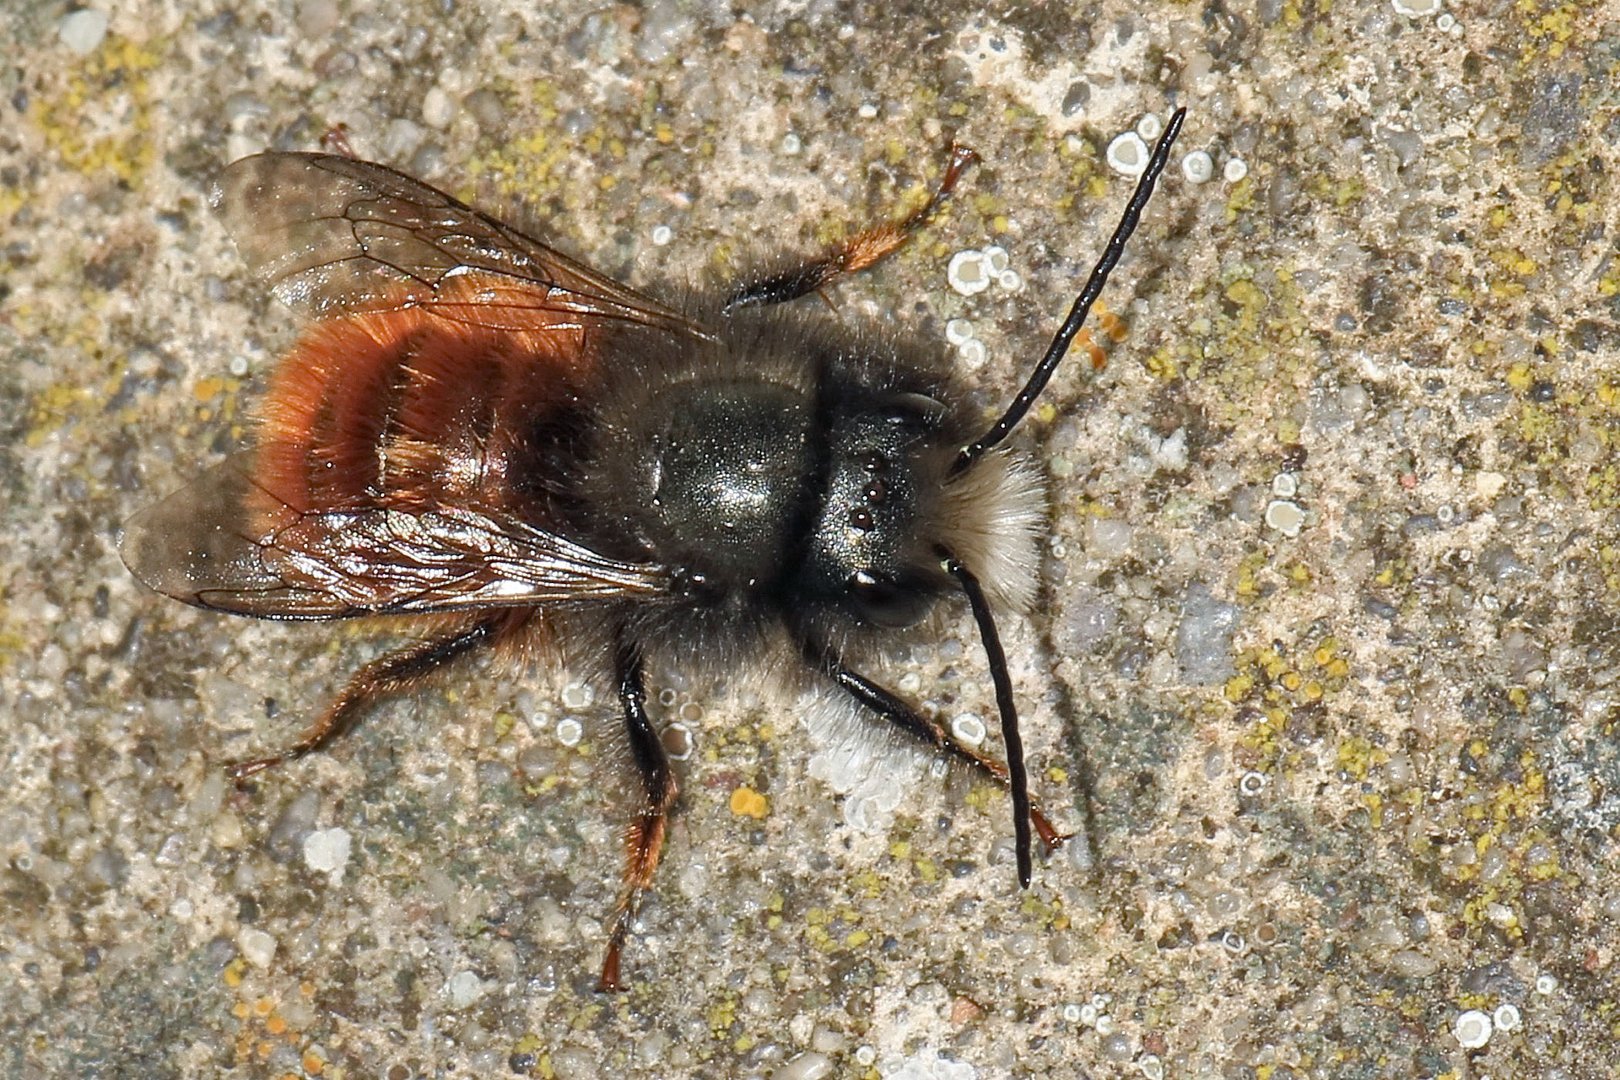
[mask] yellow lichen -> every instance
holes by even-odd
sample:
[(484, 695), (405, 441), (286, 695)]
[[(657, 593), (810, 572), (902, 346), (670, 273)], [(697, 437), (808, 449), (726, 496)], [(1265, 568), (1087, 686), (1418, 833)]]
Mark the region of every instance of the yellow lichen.
[(769, 809), (768, 799), (762, 794), (745, 785), (739, 787), (732, 792), (729, 803), (730, 811), (736, 815), (762, 819), (767, 816)]

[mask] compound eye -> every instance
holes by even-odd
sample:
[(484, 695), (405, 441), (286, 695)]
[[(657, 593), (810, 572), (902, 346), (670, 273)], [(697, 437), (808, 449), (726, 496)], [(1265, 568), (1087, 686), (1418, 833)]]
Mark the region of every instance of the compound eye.
[(912, 626), (921, 620), (928, 610), (930, 599), (925, 590), (896, 580), (891, 577), (866, 571), (856, 571), (848, 580), (848, 592), (861, 619), (868, 624), (893, 629), (899, 629)]
[(941, 402), (922, 393), (896, 393), (886, 398), (880, 408), (880, 415), (890, 423), (920, 430), (932, 430), (938, 428), (947, 415), (946, 406)]

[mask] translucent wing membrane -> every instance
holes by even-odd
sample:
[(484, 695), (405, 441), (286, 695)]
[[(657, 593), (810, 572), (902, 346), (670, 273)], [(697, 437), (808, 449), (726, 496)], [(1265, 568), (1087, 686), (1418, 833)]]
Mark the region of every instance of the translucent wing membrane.
[(703, 326), (628, 287), (610, 279), (437, 190), (381, 165), (333, 155), (306, 153), (264, 153), (228, 165), (211, 190), (211, 200), (253, 273), (286, 304), (316, 318), (416, 307), (455, 322), (491, 329), (521, 331), (606, 321), (632, 322), (703, 339), (712, 335)]
[(329, 619), (372, 614), (411, 614), (598, 600), (628, 596), (655, 599), (671, 595), (672, 579), (666, 567), (614, 561), (566, 538), (510, 518), (463, 507), (396, 508), (383, 506), (352, 511), (300, 512), (280, 502), (254, 483), (250, 457), (229, 459), (187, 487), (137, 515), (127, 525), (119, 551), (130, 570), (152, 589), (199, 607), (257, 617), (284, 619)]

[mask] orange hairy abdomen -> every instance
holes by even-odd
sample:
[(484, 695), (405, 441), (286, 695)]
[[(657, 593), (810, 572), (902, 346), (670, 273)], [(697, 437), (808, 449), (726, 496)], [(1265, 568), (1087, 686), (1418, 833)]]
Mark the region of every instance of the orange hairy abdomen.
[(512, 472), (524, 461), (525, 436), (559, 408), (572, 402), (590, 365), (578, 328), (561, 324), (541, 331), (510, 331), (466, 326), (414, 308), (328, 320), (312, 328), (283, 360), (273, 376), (264, 405), (255, 466), (256, 481), (270, 499), (298, 513), (449, 505), (510, 510), (520, 491)]

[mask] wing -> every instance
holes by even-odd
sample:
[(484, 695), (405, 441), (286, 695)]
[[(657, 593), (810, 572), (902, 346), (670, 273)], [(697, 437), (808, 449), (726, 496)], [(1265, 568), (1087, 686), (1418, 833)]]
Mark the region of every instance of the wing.
[(602, 600), (620, 597), (671, 598), (674, 577), (666, 567), (613, 560), (560, 535), (500, 515), (444, 506), (415, 509), (376, 507), (353, 511), (299, 512), (278, 501), (254, 481), (250, 459), (238, 455), (126, 523), (119, 553), (133, 574), (154, 590), (202, 608), (272, 619), (330, 619), (373, 614), (413, 614)]
[(418, 308), (458, 323), (499, 330), (527, 330), (582, 326), (591, 321), (632, 322), (698, 338), (713, 337), (706, 327), (422, 183), (382, 165), (328, 154), (271, 152), (248, 157), (228, 165), (211, 189), (210, 198), (252, 272), (288, 305), (314, 317)]

